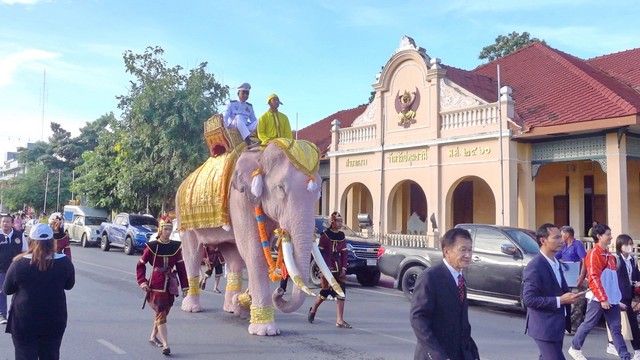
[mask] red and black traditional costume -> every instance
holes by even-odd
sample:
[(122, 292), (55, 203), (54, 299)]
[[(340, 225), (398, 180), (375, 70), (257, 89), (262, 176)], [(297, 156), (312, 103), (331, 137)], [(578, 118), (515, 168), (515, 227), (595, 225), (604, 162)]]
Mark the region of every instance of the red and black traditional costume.
[[(175, 299), (179, 294), (177, 289), (171, 289), (170, 280), (172, 276), (177, 278), (180, 284), (180, 288), (184, 291), (188, 291), (188, 283), (186, 269), (182, 258), (181, 245), (180, 241), (169, 241), (165, 243), (156, 240), (147, 243), (142, 256), (136, 266), (137, 279), (138, 285), (149, 284), (149, 289), (147, 301), (156, 313), (156, 323), (161, 324), (166, 323), (166, 318)], [(153, 269), (147, 281), (146, 275), (146, 263), (151, 264)], [(169, 291), (174, 290), (175, 294)], [(171, 274), (174, 272), (178, 274)]]
[[(341, 270), (347, 268), (348, 258), (344, 231), (333, 231), (331, 228), (327, 229), (321, 234), (319, 244), (319, 249), (323, 256), (325, 262), (345, 293), (345, 279), (341, 277)], [(345, 297), (340, 297), (329, 285), (326, 279), (322, 277), (321, 282), (322, 290), (320, 291), (320, 295), (324, 300), (330, 295), (337, 299), (341, 300)]]

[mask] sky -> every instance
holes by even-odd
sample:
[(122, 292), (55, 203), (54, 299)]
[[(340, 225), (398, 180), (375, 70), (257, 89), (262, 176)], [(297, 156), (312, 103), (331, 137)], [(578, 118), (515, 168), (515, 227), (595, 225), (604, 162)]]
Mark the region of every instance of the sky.
[(293, 129), (300, 129), (338, 111), (352, 108), (367, 102), (376, 76), (398, 47), (404, 34), (410, 37), (432, 57), (440, 58), (443, 64), (469, 70), (485, 63), (477, 58), (483, 47), (494, 43), (496, 37), (515, 31), (545, 40), (549, 46), (584, 59), (640, 47), (640, 29), (637, 25), (640, 9), (635, 0), (542, 0), (532, 1), (498, 0), (399, 1), (377, 0), (228, 1), (220, 0), (0, 0), (0, 160), (6, 160), (6, 152), (50, 136), (50, 122), (56, 122), (76, 136), (85, 124), (111, 112), (120, 117), (116, 96), (127, 94), (132, 77), (126, 73), (122, 56), (125, 51), (142, 54), (147, 46), (159, 46), (165, 50), (164, 58), (170, 67), (179, 65), (188, 71), (207, 61), (207, 71), (228, 87), (234, 99), (237, 85), (248, 81), (252, 87), (250, 99), (258, 116), (268, 109), (266, 101), (269, 94), (276, 93), (284, 104), (279, 109), (289, 117)]

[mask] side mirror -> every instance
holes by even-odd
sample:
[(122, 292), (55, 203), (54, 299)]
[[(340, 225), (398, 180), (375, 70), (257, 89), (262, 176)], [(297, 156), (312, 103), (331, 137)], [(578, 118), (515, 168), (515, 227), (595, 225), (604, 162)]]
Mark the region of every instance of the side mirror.
[(512, 244), (504, 244), (502, 245), (501, 246), (501, 252), (504, 254), (511, 256), (515, 256), (517, 253), (517, 248)]

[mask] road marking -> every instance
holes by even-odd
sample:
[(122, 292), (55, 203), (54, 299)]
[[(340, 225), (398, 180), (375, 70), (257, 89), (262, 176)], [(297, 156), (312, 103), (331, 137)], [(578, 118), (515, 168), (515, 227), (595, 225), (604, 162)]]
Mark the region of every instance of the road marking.
[(76, 263), (81, 263), (93, 266), (98, 267), (105, 269), (116, 271), (126, 274), (130, 275), (134, 275), (137, 273), (133, 272), (130, 272), (121, 270), (114, 268), (96, 264), (94, 263), (87, 262), (76, 259), (74, 259), (73, 262)]
[(98, 339), (97, 342), (98, 342), (114, 352), (119, 355), (126, 354), (126, 352), (118, 347), (103, 339)]
[[(378, 294), (383, 295), (395, 297), (405, 298), (405, 296), (402, 292), (398, 291), (396, 292), (398, 293), (393, 293), (388, 291), (384, 291), (368, 289), (363, 288), (359, 287), (349, 287), (349, 291), (353, 291), (357, 292), (361, 291), (362, 292), (369, 292)], [(383, 289), (389, 289), (387, 288), (380, 288)]]

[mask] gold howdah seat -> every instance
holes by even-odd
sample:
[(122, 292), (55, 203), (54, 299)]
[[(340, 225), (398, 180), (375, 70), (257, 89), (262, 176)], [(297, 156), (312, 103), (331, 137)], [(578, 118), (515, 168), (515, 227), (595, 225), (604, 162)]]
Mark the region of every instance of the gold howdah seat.
[(222, 116), (221, 114), (216, 114), (204, 122), (204, 133), (206, 142), (212, 156), (216, 157), (224, 153), (230, 152), (235, 149), (244, 142), (239, 132), (236, 128), (228, 128), (224, 126)]

